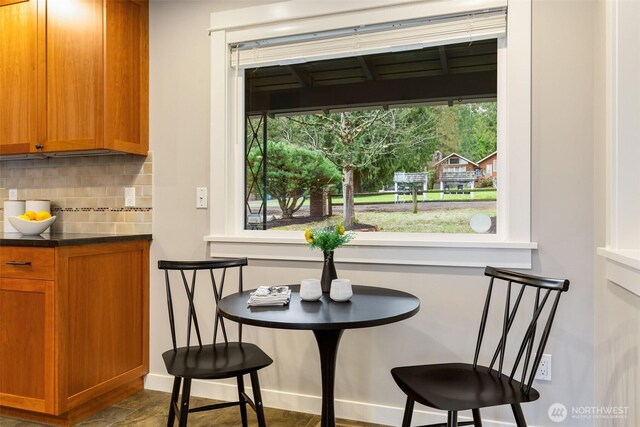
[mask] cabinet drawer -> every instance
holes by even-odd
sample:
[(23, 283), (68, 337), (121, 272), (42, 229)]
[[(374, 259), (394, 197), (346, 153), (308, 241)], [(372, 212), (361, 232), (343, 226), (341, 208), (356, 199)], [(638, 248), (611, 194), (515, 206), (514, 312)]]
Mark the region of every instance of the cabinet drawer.
[(0, 249), (0, 277), (7, 278), (30, 279), (54, 280), (54, 248), (40, 248), (20, 247), (2, 246)]

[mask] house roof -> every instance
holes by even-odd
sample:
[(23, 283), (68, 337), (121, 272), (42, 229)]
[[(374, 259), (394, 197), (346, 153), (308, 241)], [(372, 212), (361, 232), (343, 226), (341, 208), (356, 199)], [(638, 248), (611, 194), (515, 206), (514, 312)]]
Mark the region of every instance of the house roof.
[(432, 166), (436, 166), (441, 163), (453, 156), (459, 157), (460, 158), (464, 160), (473, 165), (478, 166), (478, 163), (472, 161), (456, 153), (452, 153), (442, 159), (438, 162), (434, 163), (435, 164)]
[(479, 164), (486, 160), (495, 155), (497, 155), (497, 150), (492, 153), (479, 160), (477, 163)]

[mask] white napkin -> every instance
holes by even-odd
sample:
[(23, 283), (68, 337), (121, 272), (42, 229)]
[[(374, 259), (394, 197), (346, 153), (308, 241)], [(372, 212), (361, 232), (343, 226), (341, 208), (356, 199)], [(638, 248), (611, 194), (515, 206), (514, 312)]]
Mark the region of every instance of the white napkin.
[(284, 305), (288, 304), (290, 300), (291, 292), (288, 286), (259, 286), (254, 292), (250, 294), (250, 298), (247, 302), (249, 306)]

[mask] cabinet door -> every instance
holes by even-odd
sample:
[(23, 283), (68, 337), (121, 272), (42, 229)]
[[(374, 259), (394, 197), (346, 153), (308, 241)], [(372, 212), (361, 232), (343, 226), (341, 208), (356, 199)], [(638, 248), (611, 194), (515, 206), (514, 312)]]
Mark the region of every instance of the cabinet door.
[(83, 150), (102, 148), (103, 84), (102, 74), (103, 60), (102, 56), (103, 38), (103, 0), (46, 1), (46, 97), (42, 96), (37, 101), (43, 103), (40, 120), (46, 124), (46, 137), (43, 143), (43, 151), (49, 152), (56, 151)]
[(149, 242), (126, 242), (120, 243), (57, 247), (56, 267), (58, 272), (56, 282), (61, 284), (56, 301), (59, 312), (64, 314), (58, 323), (59, 345), (60, 411), (66, 411), (98, 397), (102, 394), (142, 376), (148, 372), (148, 296)]
[(148, 149), (148, 1), (128, 0), (106, 2), (106, 27), (105, 102), (105, 148), (146, 155)]
[(26, 153), (35, 148), (36, 141), (37, 75), (37, 42), (38, 30), (37, 9), (38, 5), (37, 0), (24, 1), (18, 2), (14, 0), (0, 0), (0, 154), (9, 154)]
[(53, 281), (1, 278), (0, 283), (0, 361), (0, 405), (40, 412), (54, 413), (54, 312)]

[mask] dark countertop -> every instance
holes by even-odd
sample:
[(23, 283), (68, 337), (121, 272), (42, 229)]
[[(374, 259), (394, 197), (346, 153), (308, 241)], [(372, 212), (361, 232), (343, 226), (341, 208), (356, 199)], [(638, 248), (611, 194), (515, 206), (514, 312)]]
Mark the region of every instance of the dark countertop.
[(0, 246), (46, 247), (52, 247), (101, 243), (109, 243), (141, 240), (152, 241), (152, 234), (118, 234), (114, 235), (108, 234), (78, 233), (59, 233), (43, 234), (35, 236), (24, 236), (19, 233), (0, 233)]

